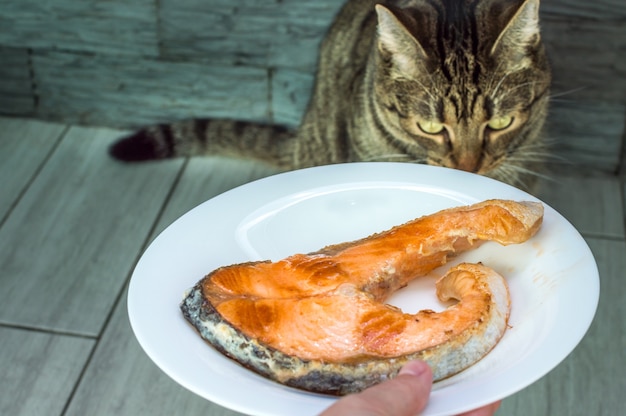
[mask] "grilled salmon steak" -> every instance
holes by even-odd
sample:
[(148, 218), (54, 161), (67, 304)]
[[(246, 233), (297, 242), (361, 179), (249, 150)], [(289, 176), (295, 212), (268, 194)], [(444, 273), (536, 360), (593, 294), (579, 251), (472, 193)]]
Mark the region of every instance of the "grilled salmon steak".
[(424, 360), (431, 366), (435, 380), (446, 378), (477, 362), (497, 344), (506, 329), (510, 309), (508, 288), (504, 279), (486, 265), (463, 263), (453, 268), (436, 282), (437, 295), (441, 301), (457, 300), (453, 305), (438, 313), (426, 309), (412, 315), (385, 303), (386, 298), (415, 278), (426, 275), (455, 255), (476, 247), (485, 241), (495, 241), (503, 245), (523, 243), (537, 232), (543, 220), (543, 207), (540, 203), (491, 200), (472, 205), (444, 210), (357, 241), (329, 246), (311, 254), (297, 254), (276, 262), (254, 262), (222, 267), (209, 274), (193, 287), (181, 305), (184, 316), (211, 345), (232, 359), (262, 375), (286, 385), (314, 392), (342, 395), (358, 391), (395, 376), (404, 363), (414, 359)]

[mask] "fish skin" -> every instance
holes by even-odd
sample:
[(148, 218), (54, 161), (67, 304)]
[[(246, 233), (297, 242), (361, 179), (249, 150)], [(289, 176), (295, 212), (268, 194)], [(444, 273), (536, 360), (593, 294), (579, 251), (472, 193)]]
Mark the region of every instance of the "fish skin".
[[(313, 392), (340, 396), (361, 391), (366, 388), (396, 376), (403, 365), (412, 360), (419, 359), (427, 362), (433, 371), (433, 380), (437, 381), (455, 374), (473, 364), (489, 352), (502, 336), (506, 328), (509, 314), (509, 297), (504, 280), (500, 277), (499, 287), (491, 290), (506, 294), (498, 303), (494, 302), (490, 309), (498, 313), (490, 313), (484, 323), (445, 342), (427, 349), (397, 357), (362, 357), (354, 362), (331, 363), (320, 360), (302, 359), (282, 352), (246, 335), (224, 320), (211, 303), (203, 298), (201, 284), (196, 285), (185, 299), (181, 306), (185, 318), (194, 326), (201, 336), (219, 351), (233, 360), (263, 376), (285, 385)], [(470, 344), (472, 348), (458, 348)]]

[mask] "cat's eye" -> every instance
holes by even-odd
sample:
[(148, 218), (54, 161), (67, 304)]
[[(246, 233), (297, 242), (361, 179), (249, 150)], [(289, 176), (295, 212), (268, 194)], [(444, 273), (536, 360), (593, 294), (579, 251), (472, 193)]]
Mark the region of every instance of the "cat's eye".
[(437, 134), (441, 133), (444, 129), (444, 125), (441, 123), (435, 121), (429, 120), (427, 121), (421, 121), (417, 123), (419, 128), (425, 133), (430, 134)]
[(492, 119), (487, 124), (490, 129), (495, 130), (502, 130), (508, 127), (512, 124), (513, 120), (513, 117), (509, 115), (505, 115), (503, 116), (499, 116)]

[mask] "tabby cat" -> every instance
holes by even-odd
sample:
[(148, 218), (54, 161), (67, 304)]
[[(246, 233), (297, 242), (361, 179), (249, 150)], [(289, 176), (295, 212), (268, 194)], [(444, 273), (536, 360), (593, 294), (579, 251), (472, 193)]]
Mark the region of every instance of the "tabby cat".
[(284, 170), (351, 161), (401, 161), (449, 167), (485, 175), (524, 188), (531, 184), (541, 165), (545, 151), (541, 132), (547, 112), (551, 74), (540, 36), (538, 16), (539, 0), (348, 0), (336, 18), (321, 46), (315, 89), (300, 127), (294, 130), (279, 126), (232, 120), (189, 120), (145, 128), (113, 145), (110, 150), (114, 158), (129, 161), (196, 155), (221, 155), (262, 160)]

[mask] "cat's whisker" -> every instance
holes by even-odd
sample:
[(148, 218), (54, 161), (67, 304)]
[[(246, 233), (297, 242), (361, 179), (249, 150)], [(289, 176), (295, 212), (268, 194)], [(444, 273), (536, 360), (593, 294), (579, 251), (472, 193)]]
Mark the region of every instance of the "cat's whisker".
[(554, 101), (561, 101), (559, 100), (555, 100), (555, 98), (557, 98), (568, 95), (574, 94), (580, 91), (586, 90), (589, 87), (585, 86), (581, 86), (583, 87), (576, 88), (569, 90), (556, 93), (555, 94), (551, 94), (549, 98)]
[(511, 168), (505, 165), (500, 165), (497, 169), (491, 172), (489, 176), (495, 179), (503, 182), (508, 183), (514, 186), (524, 186), (523, 180), (519, 179), (519, 175)]
[(512, 151), (506, 156), (509, 158), (516, 157), (520, 158), (529, 157), (548, 157), (555, 156), (550, 152), (548, 147), (542, 144), (528, 144), (520, 146), (513, 151)]
[(418, 99), (414, 96), (411, 96), (410, 101), (415, 105), (421, 104), (424, 108), (428, 108), (430, 109), (432, 105), (432, 101), (431, 101), (427, 99)]
[(397, 93), (396, 96), (400, 98), (409, 97), (411, 101), (417, 104), (418, 103), (423, 104), (427, 107), (429, 108), (432, 106), (433, 102), (433, 97), (431, 92), (429, 91), (424, 87), (425, 92), (429, 95), (430, 100), (425, 99), (420, 97), (421, 98), (417, 98), (414, 94), (401, 93)]
[(515, 164), (508, 164), (508, 163), (499, 167), (498, 171), (503, 173), (502, 179), (506, 182), (525, 188), (527, 187), (527, 183), (521, 178), (526, 177), (535, 177), (547, 181), (553, 182), (556, 180), (554, 178), (544, 173), (529, 169), (529, 168)]
[(527, 82), (519, 84), (507, 90), (502, 96), (504, 98), (513, 93), (519, 89), (524, 87), (538, 85), (542, 84), (546, 84), (546, 82), (538, 81), (529, 81), (531, 82)]
[(508, 163), (516, 166), (520, 165), (531, 164), (543, 164), (548, 162), (559, 163), (569, 163), (568, 160), (560, 156), (547, 152), (524, 152), (524, 153), (508, 155), (506, 159)]
[[(493, 86), (497, 79), (493, 78), (489, 81), (489, 83), (487, 87), (487, 91), (492, 91), (493, 93)], [(504, 62), (503, 61), (499, 61), (494, 71), (496, 73), (500, 72), (501, 69), (504, 64)], [(502, 82), (502, 80), (499, 81)], [(498, 86), (499, 88), (499, 83)]]
[(506, 78), (514, 73), (515, 72), (506, 72), (501, 78), (491, 93), (494, 96), (496, 96), (502, 84), (506, 79)]
[(567, 163), (568, 161), (565, 157), (549, 152), (529, 152), (519, 155), (511, 155), (507, 158), (511, 161), (518, 162), (540, 162), (547, 161), (560, 162)]
[(503, 168), (499, 168), (497, 172), (493, 172), (490, 176), (493, 178), (502, 182), (510, 184), (514, 186), (522, 188), (526, 188), (526, 181), (522, 180), (519, 174), (515, 171)]
[[(419, 86), (423, 88), (423, 89), (432, 101), (433, 103), (437, 101), (436, 97), (435, 96), (430, 90), (430, 89), (426, 87), (423, 83), (416, 80), (416, 82)], [(430, 77), (430, 74), (429, 75)]]
[(550, 147), (559, 141), (553, 138), (543, 139), (543, 142), (530, 144), (526, 144), (517, 148), (515, 152), (510, 153), (507, 157), (509, 160), (517, 162), (532, 162), (553, 161), (565, 163), (569, 161), (563, 156), (550, 151)]

